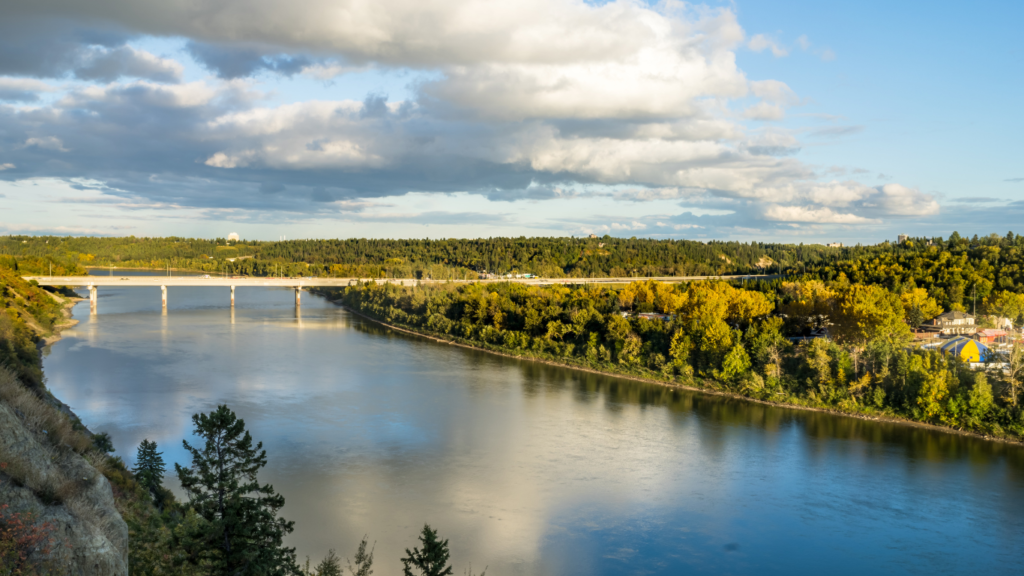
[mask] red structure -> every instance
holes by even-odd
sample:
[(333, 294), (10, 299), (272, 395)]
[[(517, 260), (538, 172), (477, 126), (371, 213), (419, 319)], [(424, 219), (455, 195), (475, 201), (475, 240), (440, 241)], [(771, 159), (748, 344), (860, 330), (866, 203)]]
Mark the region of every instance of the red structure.
[(997, 329), (984, 329), (978, 331), (976, 334), (976, 339), (983, 343), (992, 343), (1003, 340), (1007, 336), (1007, 332), (1005, 330)]

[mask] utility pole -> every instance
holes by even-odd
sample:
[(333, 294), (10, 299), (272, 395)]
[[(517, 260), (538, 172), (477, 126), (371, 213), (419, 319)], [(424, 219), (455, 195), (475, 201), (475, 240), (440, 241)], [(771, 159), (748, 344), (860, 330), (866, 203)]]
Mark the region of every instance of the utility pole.
[(976, 282), (972, 287), (972, 296), (973, 300), (972, 311), (972, 315), (976, 316)]

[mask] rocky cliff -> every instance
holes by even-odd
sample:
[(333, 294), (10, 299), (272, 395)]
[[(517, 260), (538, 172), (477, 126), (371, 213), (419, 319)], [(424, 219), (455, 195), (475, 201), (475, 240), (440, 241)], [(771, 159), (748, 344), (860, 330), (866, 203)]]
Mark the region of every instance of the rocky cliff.
[[(0, 502), (8, 505), (7, 514), (28, 514), (34, 524), (45, 527), (51, 541), (48, 545), (25, 551), (29, 566), (44, 567), (54, 574), (81, 576), (128, 575), (128, 527), (116, 509), (111, 486), (105, 477), (81, 455), (65, 444), (57, 445), (49, 439), (49, 430), (39, 430), (28, 414), (4, 401), (0, 401), (0, 461), (5, 465), (0, 477)], [(0, 373), (1, 385), (11, 386), (9, 370)]]

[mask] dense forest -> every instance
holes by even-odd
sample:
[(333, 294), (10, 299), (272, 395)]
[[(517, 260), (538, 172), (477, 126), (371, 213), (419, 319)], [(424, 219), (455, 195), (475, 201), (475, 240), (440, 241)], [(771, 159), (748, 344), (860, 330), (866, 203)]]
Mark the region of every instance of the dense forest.
[[(901, 294), (881, 284), (852, 283), (843, 277), (827, 282), (806, 277), (793, 281), (756, 282), (747, 287), (723, 282), (660, 283), (655, 281), (635, 282), (620, 290), (590, 285), (535, 287), (512, 283), (406, 287), (369, 283), (342, 289), (324, 289), (323, 293), (368, 316), (418, 332), (508, 354), (746, 396), (760, 400), (860, 414), (897, 417), (1002, 436), (1024, 436), (1024, 413), (1018, 405), (1024, 348), (1016, 345), (1009, 354), (1010, 371), (975, 371), (957, 359), (911, 346), (913, 335), (910, 320), (917, 314), (935, 315), (942, 308), (923, 288), (905, 289)], [(819, 327), (828, 327), (830, 338), (799, 338)], [(662, 315), (644, 317), (644, 311)]]
[(46, 274), (49, 264), (69, 273), (80, 266), (188, 269), (237, 275), (266, 276), (312, 276), (378, 278), (385, 277), (420, 278), (475, 278), (481, 273), (526, 273), (552, 278), (709, 275), (777, 271), (781, 268), (828, 262), (838, 257), (844, 249), (821, 246), (730, 242), (604, 238), (514, 238), (419, 240), (386, 240), (364, 239), (336, 240), (298, 240), (275, 242), (236, 241), (177, 238), (121, 238), (0, 236), (0, 255), (19, 259), (26, 271)]
[(842, 274), (853, 283), (881, 284), (898, 291), (902, 284), (925, 288), (946, 309), (961, 306), (969, 310), (996, 291), (1024, 292), (1024, 240), (1012, 233), (967, 239), (954, 233), (948, 238), (911, 238), (906, 242), (847, 247), (828, 247), (818, 244), (790, 244), (612, 238), (512, 238), (421, 240), (299, 240), (271, 242), (184, 238), (123, 238), (0, 236), (0, 266), (19, 269), (23, 274), (80, 274), (88, 267), (175, 269), (248, 276), (473, 279), (481, 273), (527, 273), (547, 278), (576, 278), (670, 276), (765, 273), (807, 274), (829, 282)]
[(994, 234), (984, 237), (965, 238), (954, 232), (945, 242), (941, 239), (910, 239), (896, 249), (882, 249), (878, 247), (866, 247), (852, 251), (842, 258), (808, 264), (805, 271), (823, 280), (832, 280), (842, 275), (852, 282), (882, 285), (898, 292), (908, 287), (923, 288), (945, 309), (982, 312), (983, 302), (994, 301), (999, 292), (1024, 293), (1024, 238), (1010, 232), (1005, 237)]

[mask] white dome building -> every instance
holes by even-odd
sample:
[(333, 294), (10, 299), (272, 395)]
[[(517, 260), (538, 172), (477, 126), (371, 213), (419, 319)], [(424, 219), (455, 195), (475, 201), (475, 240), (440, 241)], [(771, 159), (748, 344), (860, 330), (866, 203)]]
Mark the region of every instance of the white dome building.
[(230, 241), (236, 241), (236, 243), (239, 239), (239, 235), (237, 233), (233, 232), (228, 235), (227, 240)]

